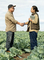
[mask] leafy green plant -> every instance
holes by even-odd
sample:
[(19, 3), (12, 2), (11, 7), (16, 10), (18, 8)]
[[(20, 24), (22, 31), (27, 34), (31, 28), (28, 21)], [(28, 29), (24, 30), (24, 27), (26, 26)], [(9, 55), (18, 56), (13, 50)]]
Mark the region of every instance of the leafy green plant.
[[(31, 59), (36, 60), (44, 60), (44, 32), (39, 32), (38, 35), (37, 42), (38, 40), (37, 44), (38, 42), (38, 47), (34, 47), (34, 50), (31, 51), (30, 48), (30, 40), (29, 33), (28, 32), (20, 31), (15, 32), (15, 37), (13, 47), (11, 48), (10, 49), (11, 52), (9, 53), (5, 52), (6, 40), (6, 32), (4, 31), (0, 31), (0, 60), (16, 60), (12, 57), (17, 56), (20, 58), (22, 58), (22, 57), (18, 56), (25, 52), (31, 52), (30, 56), (29, 56), (23, 60), (33, 60)], [(23, 48), (24, 51), (22, 51)]]

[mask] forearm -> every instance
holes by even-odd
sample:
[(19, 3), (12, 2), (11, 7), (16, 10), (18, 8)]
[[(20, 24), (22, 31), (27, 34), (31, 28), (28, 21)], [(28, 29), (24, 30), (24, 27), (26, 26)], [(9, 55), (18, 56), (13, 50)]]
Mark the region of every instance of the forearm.
[(18, 25), (20, 25), (20, 22), (17, 22)]
[(28, 23), (29, 22), (25, 22), (24, 25), (27, 25)]

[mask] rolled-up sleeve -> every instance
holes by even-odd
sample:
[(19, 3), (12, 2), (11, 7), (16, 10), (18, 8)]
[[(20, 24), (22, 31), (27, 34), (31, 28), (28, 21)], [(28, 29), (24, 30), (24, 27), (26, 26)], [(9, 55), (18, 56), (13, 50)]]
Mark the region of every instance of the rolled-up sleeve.
[(37, 24), (38, 22), (38, 17), (39, 16), (35, 15), (35, 19), (31, 21), (33, 22), (31, 23)]
[(28, 24), (28, 22), (25, 23)]
[(17, 24), (18, 21), (16, 20), (15, 19), (12, 15), (9, 15), (8, 17), (9, 21), (10, 19), (12, 23), (13, 22), (15, 24)]

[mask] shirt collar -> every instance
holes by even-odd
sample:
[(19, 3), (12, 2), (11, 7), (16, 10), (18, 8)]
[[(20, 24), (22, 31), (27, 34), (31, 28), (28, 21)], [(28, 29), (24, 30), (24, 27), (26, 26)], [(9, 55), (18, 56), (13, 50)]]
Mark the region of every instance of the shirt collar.
[(11, 12), (8, 10), (9, 13), (13, 14), (13, 12)]
[(37, 12), (33, 13), (31, 14), (33, 15), (37, 14), (35, 13)]

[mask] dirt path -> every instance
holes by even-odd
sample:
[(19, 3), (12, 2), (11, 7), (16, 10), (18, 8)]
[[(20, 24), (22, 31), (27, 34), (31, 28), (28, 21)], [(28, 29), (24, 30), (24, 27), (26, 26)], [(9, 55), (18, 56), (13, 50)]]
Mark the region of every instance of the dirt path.
[(14, 58), (14, 59), (19, 60), (23, 60), (24, 58), (28, 58), (26, 57), (30, 55), (30, 53), (24, 53), (21, 55), (19, 55), (23, 58), (15, 57)]

